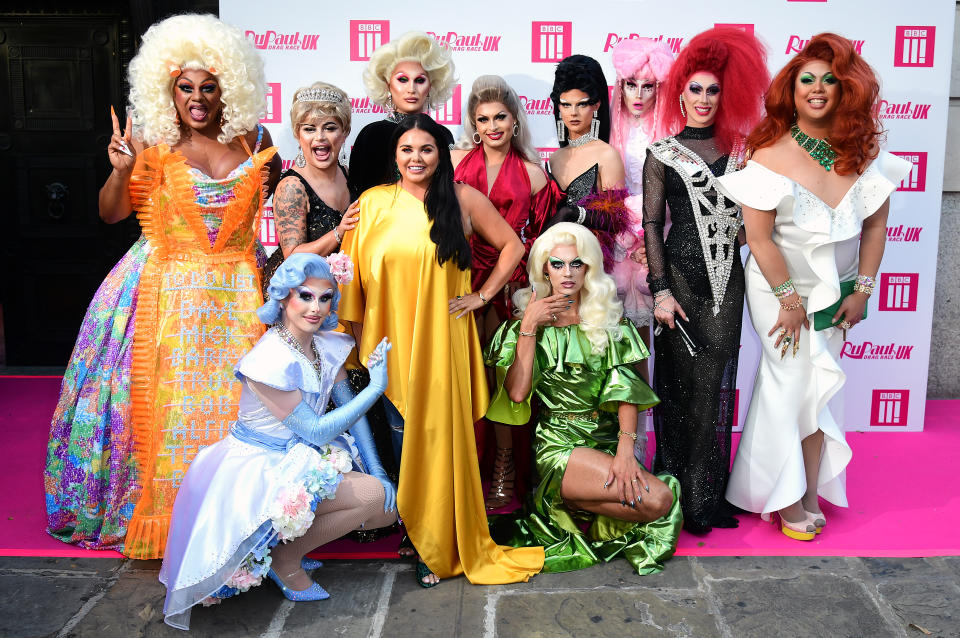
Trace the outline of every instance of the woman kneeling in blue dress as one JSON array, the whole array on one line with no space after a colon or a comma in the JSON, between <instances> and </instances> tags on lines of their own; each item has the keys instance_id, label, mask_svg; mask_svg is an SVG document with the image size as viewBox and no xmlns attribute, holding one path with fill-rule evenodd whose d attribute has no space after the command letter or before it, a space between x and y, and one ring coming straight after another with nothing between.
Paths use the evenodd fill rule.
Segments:
<instances>
[{"instance_id":1,"label":"woman kneeling in blue dress","mask_svg":"<svg viewBox=\"0 0 960 638\"><path fill-rule=\"evenodd\" d=\"M368 361L371 383L356 396L352 393L343 364L355 344L351 337L330 330L337 326L338 285L352 279L352 265L342 253L325 258L299 252L289 257L270 279L269 300L257 312L263 322L274 325L240 361L234 372L243 385L238 418L227 437L199 452L182 482L175 503L160 579L168 588L164 608L165 623L188 630L191 607L199 603L211 604L260 584L264 575L272 579L290 601L321 600L330 596L304 571L320 565L304 558L306 553L359 527L374 528L390 525L396 520L396 490L381 466L365 414L387 387L386 340L380 343ZM324 415L330 399L339 407Z\"/></svg>"}]
</instances>

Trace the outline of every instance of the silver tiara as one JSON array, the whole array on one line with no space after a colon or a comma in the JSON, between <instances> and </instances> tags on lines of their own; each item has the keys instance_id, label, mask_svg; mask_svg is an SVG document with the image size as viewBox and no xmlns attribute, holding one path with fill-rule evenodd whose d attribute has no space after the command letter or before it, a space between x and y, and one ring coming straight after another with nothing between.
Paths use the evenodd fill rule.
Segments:
<instances>
[{"instance_id":1,"label":"silver tiara","mask_svg":"<svg viewBox=\"0 0 960 638\"><path fill-rule=\"evenodd\" d=\"M326 102L339 103L344 101L343 97L339 92L328 89L309 89L301 91L297 94L296 102Z\"/></svg>"}]
</instances>

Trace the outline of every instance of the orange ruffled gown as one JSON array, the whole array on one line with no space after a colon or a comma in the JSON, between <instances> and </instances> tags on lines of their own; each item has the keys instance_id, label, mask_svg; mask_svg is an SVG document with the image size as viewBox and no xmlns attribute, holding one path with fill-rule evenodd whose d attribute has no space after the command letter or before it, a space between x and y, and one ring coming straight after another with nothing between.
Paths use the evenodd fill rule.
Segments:
<instances>
[{"instance_id":1,"label":"orange ruffled gown","mask_svg":"<svg viewBox=\"0 0 960 638\"><path fill-rule=\"evenodd\" d=\"M351 256L357 269L354 281L343 288L339 311L341 319L364 324L359 350L363 361L385 335L393 344L388 359L389 383L386 394L406 420L398 495L398 508L410 537L427 566L442 579L464 573L473 584L498 584L526 581L544 567L543 547L517 549L496 545L489 534L477 459L473 425L485 413L489 399L482 356L474 319L448 314L448 299L471 292L470 270L461 271L450 260L440 267L436 258L436 246L429 238L430 223L423 202L394 184L371 188L360 197L360 219L356 228L344 236L343 251Z\"/></svg>"},{"instance_id":2,"label":"orange ruffled gown","mask_svg":"<svg viewBox=\"0 0 960 638\"><path fill-rule=\"evenodd\" d=\"M142 275L136 317L131 374L132 423L138 474L139 496L127 530L123 553L138 560L162 557L177 489L197 451L223 438L236 417L240 387L233 374L233 366L257 341L264 330L255 312L261 302L259 274L255 257L255 245L264 196L264 181L275 146L254 154L223 180L213 180L187 165L184 156L163 144L146 149L138 158L130 183L131 202L152 249ZM220 224L215 236L208 229L206 218L213 216Z\"/></svg>"}]
</instances>

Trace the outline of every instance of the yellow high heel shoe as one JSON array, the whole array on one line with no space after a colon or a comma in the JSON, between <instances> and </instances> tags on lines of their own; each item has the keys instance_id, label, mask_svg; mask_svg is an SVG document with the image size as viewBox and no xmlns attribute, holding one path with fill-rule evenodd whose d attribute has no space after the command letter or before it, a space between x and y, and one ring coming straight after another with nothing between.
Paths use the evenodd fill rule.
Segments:
<instances>
[{"instance_id":1,"label":"yellow high heel shoe","mask_svg":"<svg viewBox=\"0 0 960 638\"><path fill-rule=\"evenodd\" d=\"M816 536L816 528L813 523L809 518L805 518L804 521L795 523L786 520L780 512L776 512L780 520L780 529L783 534L791 539L803 541L812 541ZM773 522L770 512L761 514L761 519L767 522Z\"/></svg>"}]
</instances>

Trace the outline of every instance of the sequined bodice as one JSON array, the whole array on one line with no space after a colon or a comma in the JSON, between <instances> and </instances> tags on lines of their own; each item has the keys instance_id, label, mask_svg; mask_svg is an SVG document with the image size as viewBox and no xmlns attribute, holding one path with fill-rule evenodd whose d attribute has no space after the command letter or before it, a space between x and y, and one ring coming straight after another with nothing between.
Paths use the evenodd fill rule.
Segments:
<instances>
[{"instance_id":1,"label":"sequined bodice","mask_svg":"<svg viewBox=\"0 0 960 638\"><path fill-rule=\"evenodd\" d=\"M597 184L599 176L599 164L595 164L572 180L566 188L566 203L570 205L575 205L597 189Z\"/></svg>"},{"instance_id":2,"label":"sequined bodice","mask_svg":"<svg viewBox=\"0 0 960 638\"><path fill-rule=\"evenodd\" d=\"M195 200L201 208L201 216L206 227L210 243L214 242L223 219L222 213L224 208L235 198L235 191L238 184L244 178L246 169L252 166L252 158L248 158L232 170L225 178L219 179L212 178L196 167L190 167L189 172L192 179L192 184Z\"/></svg>"},{"instance_id":3,"label":"sequined bodice","mask_svg":"<svg viewBox=\"0 0 960 638\"><path fill-rule=\"evenodd\" d=\"M291 169L281 175L281 180L289 176L299 179L308 194L309 209L306 218L307 242L315 241L335 228L341 221L342 213L333 208L320 198L302 175Z\"/></svg>"}]
</instances>

